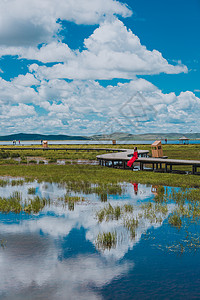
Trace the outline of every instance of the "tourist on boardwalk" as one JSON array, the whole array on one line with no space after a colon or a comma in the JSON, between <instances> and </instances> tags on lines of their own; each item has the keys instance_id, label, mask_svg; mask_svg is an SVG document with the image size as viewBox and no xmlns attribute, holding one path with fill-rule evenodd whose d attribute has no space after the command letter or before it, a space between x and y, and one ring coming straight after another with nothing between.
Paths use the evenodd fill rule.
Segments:
<instances>
[{"instance_id":1,"label":"tourist on boardwalk","mask_svg":"<svg viewBox=\"0 0 200 300\"><path fill-rule=\"evenodd\" d=\"M132 167L132 166L136 159L138 159L138 154L137 147L135 147L134 150L133 157L128 161L127 166Z\"/></svg>"}]
</instances>

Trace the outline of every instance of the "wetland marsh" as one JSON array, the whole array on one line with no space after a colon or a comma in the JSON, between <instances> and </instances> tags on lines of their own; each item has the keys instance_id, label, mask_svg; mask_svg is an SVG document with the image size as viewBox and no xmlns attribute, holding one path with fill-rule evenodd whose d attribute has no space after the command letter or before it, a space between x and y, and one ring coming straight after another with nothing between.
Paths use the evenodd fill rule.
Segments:
<instances>
[{"instance_id":1,"label":"wetland marsh","mask_svg":"<svg viewBox=\"0 0 200 300\"><path fill-rule=\"evenodd\" d=\"M93 165L74 164L58 165L54 163L44 164L29 164L25 155L26 163L9 164L6 160L14 158L3 157L0 169L0 299L27 299L27 293L30 299L136 299L191 298L198 298L200 278L199 274L200 246L200 177L195 175L166 174L143 172L136 172L105 168ZM76 153L71 153L70 159L75 159ZM78 153L80 160L86 153ZM52 159L42 156L40 152L37 156L46 159ZM93 160L93 153L86 154Z\"/></svg>"}]
</instances>

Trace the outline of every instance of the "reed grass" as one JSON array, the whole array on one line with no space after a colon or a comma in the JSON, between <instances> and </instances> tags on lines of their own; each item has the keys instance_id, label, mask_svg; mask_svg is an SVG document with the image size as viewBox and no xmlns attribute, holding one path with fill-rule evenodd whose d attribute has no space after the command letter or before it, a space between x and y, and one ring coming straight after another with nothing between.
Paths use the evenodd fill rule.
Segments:
<instances>
[{"instance_id":1,"label":"reed grass","mask_svg":"<svg viewBox=\"0 0 200 300\"><path fill-rule=\"evenodd\" d=\"M117 239L117 233L115 232L102 232L104 233L99 233L95 242L96 245L98 249L104 250L108 249L109 250L116 247Z\"/></svg>"}]
</instances>

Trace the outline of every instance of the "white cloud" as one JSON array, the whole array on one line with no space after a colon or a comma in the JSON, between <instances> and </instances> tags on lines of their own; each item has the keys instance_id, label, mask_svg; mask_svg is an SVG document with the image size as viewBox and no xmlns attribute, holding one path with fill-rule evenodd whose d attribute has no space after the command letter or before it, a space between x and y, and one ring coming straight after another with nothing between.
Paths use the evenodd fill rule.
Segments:
<instances>
[{"instance_id":1,"label":"white cloud","mask_svg":"<svg viewBox=\"0 0 200 300\"><path fill-rule=\"evenodd\" d=\"M158 132L167 132L172 131L183 132L192 130L198 132L200 127L200 122L198 116L200 109L200 99L191 92L183 92L177 96L173 93L165 94L155 86L146 80L142 79L135 79L127 83L104 87L95 81L76 81L68 82L56 79L47 81L42 80L35 90L29 86L36 80L31 75L25 74L24 79L22 74L11 82L0 80L0 104L2 108L1 113L1 134L3 134L12 128L12 132L20 132L24 131L29 132L76 134L85 134L85 135L105 132L118 131L122 130L131 133ZM15 118L16 112L22 118ZM38 106L37 112L32 108ZM18 106L18 103L23 104L27 106Z\"/></svg>"},{"instance_id":2,"label":"white cloud","mask_svg":"<svg viewBox=\"0 0 200 300\"><path fill-rule=\"evenodd\" d=\"M100 27L94 31L92 35L84 41L85 48L82 52L72 50L65 44L58 41L54 41L48 44L44 45L39 49L36 47L0 47L0 55L17 55L21 58L36 60L40 61L44 63L51 62L61 62L61 64L57 64L52 67L40 66L34 65L30 66L30 70L35 70L39 77L49 79L57 78L80 79L105 79L120 78L133 79L135 75L148 74L158 74L163 72L169 74L179 73L188 71L186 66L179 64L175 66L169 64L159 51L155 50L151 51L147 50L145 46L141 45L139 38L130 30L128 30L122 22L115 18L102 22Z\"/></svg>"},{"instance_id":3,"label":"white cloud","mask_svg":"<svg viewBox=\"0 0 200 300\"><path fill-rule=\"evenodd\" d=\"M19 76L14 78L12 82L13 85L16 86L20 86L29 87L37 85L41 84L39 83L41 82L37 80L32 74L28 73L25 75L19 75Z\"/></svg>"},{"instance_id":4,"label":"white cloud","mask_svg":"<svg viewBox=\"0 0 200 300\"><path fill-rule=\"evenodd\" d=\"M1 108L0 119L7 119L11 118L14 119L20 117L25 117L31 115L36 115L36 113L34 107L29 105L19 103L19 105L12 106L6 105L8 106L4 105Z\"/></svg>"},{"instance_id":5,"label":"white cloud","mask_svg":"<svg viewBox=\"0 0 200 300\"><path fill-rule=\"evenodd\" d=\"M132 13L130 9L124 4L117 1L109 0L62 0L58 1L50 0L34 0L30 1L24 0L11 0L7 1L1 1L0 18L0 44L7 46L21 46L36 45L40 43L49 42L58 32L61 27L57 19L71 21L80 24L97 24L106 16L110 16L117 14L126 17L130 16Z\"/></svg>"},{"instance_id":6,"label":"white cloud","mask_svg":"<svg viewBox=\"0 0 200 300\"><path fill-rule=\"evenodd\" d=\"M18 79L16 78L12 81L7 81L0 78L0 103L6 105L10 104L11 103L29 103L33 101L36 103L38 95L34 89L28 86L27 87L28 83L32 85L33 82L37 83L36 82L31 74L24 76L23 75L19 75Z\"/></svg>"}]
</instances>

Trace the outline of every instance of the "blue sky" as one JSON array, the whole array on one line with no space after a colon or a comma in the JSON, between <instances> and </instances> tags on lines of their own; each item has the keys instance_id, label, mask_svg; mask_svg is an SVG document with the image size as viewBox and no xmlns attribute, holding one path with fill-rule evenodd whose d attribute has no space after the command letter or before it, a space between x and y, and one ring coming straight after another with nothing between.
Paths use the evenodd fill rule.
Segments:
<instances>
[{"instance_id":1,"label":"blue sky","mask_svg":"<svg viewBox=\"0 0 200 300\"><path fill-rule=\"evenodd\" d=\"M135 134L150 132L200 132L199 110L200 106L200 55L199 20L200 4L199 0L185 1L178 1L138 0L132 1L96 0L61 0L57 4L52 0L39 1L9 0L0 3L0 103L1 135L22 132L29 133L85 135L108 133L115 131L122 131Z\"/></svg>"}]
</instances>

